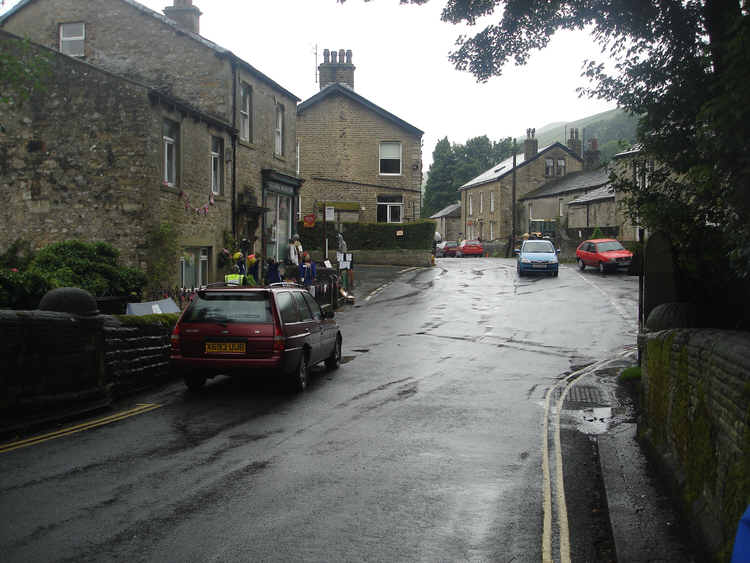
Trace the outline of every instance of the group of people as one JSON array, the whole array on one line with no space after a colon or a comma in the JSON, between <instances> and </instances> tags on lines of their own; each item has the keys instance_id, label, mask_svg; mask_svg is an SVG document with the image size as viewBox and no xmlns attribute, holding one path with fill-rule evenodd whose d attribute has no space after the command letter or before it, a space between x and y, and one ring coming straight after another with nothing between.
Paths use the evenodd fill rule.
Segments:
<instances>
[{"instance_id":1,"label":"group of people","mask_svg":"<svg viewBox=\"0 0 750 563\"><path fill-rule=\"evenodd\" d=\"M315 283L316 273L316 267L308 252L304 251L301 244L299 235L295 235L289 239L287 254L283 264L276 261L272 258L268 259L267 283L278 283L285 281L299 283L308 288Z\"/></svg>"}]
</instances>

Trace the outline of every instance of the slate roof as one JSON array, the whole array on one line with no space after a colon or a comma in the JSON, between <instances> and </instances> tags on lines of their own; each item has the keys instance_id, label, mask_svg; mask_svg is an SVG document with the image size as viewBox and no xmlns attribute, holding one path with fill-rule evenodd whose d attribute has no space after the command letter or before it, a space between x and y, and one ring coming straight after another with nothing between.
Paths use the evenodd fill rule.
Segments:
<instances>
[{"instance_id":1,"label":"slate roof","mask_svg":"<svg viewBox=\"0 0 750 563\"><path fill-rule=\"evenodd\" d=\"M327 86L314 95L298 105L297 110L298 115L303 113L307 109L330 95L340 94L364 106L384 118L413 133L421 136L425 133L421 130L375 104L357 93L351 88L340 83L332 83Z\"/></svg>"},{"instance_id":2,"label":"slate roof","mask_svg":"<svg viewBox=\"0 0 750 563\"><path fill-rule=\"evenodd\" d=\"M146 14L159 20L164 24L174 29L222 55L229 57L238 63L255 76L296 101L301 100L297 96L288 91L263 73L242 59L235 55L230 51L207 39L198 34L189 31L182 27L176 22L162 14L151 9L133 0L119 0ZM4 24L6 20L25 7L36 0L22 0L0 17L0 27Z\"/></svg>"},{"instance_id":3,"label":"slate roof","mask_svg":"<svg viewBox=\"0 0 750 563\"><path fill-rule=\"evenodd\" d=\"M461 205L459 201L446 207L436 213L429 218L432 219L438 219L443 217L456 216L460 216L460 209Z\"/></svg>"},{"instance_id":4,"label":"slate roof","mask_svg":"<svg viewBox=\"0 0 750 563\"><path fill-rule=\"evenodd\" d=\"M583 195L576 199L568 203L568 205L582 205L597 201L611 199L615 199L614 187L609 185L605 185L588 193Z\"/></svg>"},{"instance_id":5,"label":"slate roof","mask_svg":"<svg viewBox=\"0 0 750 563\"><path fill-rule=\"evenodd\" d=\"M609 171L605 166L595 170L572 172L549 182L519 198L519 200L529 200L552 196L577 191L594 189L609 183Z\"/></svg>"},{"instance_id":6,"label":"slate roof","mask_svg":"<svg viewBox=\"0 0 750 563\"><path fill-rule=\"evenodd\" d=\"M459 191L498 180L512 172L513 168L513 156L511 156L459 187ZM576 153L561 143L556 142L540 149L534 157L526 161L523 153L516 155L516 169L538 158L551 149L556 147L564 150L577 159L582 160Z\"/></svg>"}]
</instances>

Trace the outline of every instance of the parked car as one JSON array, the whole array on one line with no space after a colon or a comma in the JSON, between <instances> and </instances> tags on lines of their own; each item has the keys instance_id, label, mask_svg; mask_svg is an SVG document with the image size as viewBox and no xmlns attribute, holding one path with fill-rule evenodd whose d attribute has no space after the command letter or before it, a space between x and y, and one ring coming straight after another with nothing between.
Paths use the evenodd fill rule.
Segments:
<instances>
[{"instance_id":1,"label":"parked car","mask_svg":"<svg viewBox=\"0 0 750 563\"><path fill-rule=\"evenodd\" d=\"M458 241L443 241L436 246L436 257L446 257L451 256L455 257L455 253L458 246Z\"/></svg>"},{"instance_id":2,"label":"parked car","mask_svg":"<svg viewBox=\"0 0 750 563\"><path fill-rule=\"evenodd\" d=\"M558 253L551 241L541 239L539 240L527 240L523 242L520 248L513 251L517 254L517 271L520 278L529 273L548 273L557 278L559 271L559 264Z\"/></svg>"},{"instance_id":3,"label":"parked car","mask_svg":"<svg viewBox=\"0 0 750 563\"><path fill-rule=\"evenodd\" d=\"M483 246L479 240L463 240L458 246L455 252L455 257L472 256L482 256L484 252Z\"/></svg>"},{"instance_id":4,"label":"parked car","mask_svg":"<svg viewBox=\"0 0 750 563\"><path fill-rule=\"evenodd\" d=\"M579 245L576 251L576 259L580 270L584 270L586 266L596 267L602 273L608 270L615 270L629 267L632 261L633 253L624 248L620 242L615 239L593 239L584 241Z\"/></svg>"},{"instance_id":5,"label":"parked car","mask_svg":"<svg viewBox=\"0 0 750 563\"><path fill-rule=\"evenodd\" d=\"M220 374L252 376L265 372L284 379L294 390L302 391L307 386L310 367L322 362L332 371L340 366L342 337L332 311L322 309L307 290L295 284L282 283L264 287L243 287L219 286L198 290L194 299L181 315L171 335L170 368L183 375L186 384L192 391L201 388L207 379Z\"/></svg>"}]
</instances>

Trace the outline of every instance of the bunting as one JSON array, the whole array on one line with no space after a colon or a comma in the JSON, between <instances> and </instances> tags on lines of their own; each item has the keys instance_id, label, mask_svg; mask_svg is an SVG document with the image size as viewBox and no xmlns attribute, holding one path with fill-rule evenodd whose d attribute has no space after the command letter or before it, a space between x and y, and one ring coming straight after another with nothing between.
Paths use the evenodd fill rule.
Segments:
<instances>
[{"instance_id":1,"label":"bunting","mask_svg":"<svg viewBox=\"0 0 750 563\"><path fill-rule=\"evenodd\" d=\"M207 216L209 207L215 205L215 199L213 191L209 192L208 203L202 205L198 207L193 207L190 202L190 197L184 190L180 190L178 197L183 201L184 205L185 211L193 213L197 215Z\"/></svg>"}]
</instances>

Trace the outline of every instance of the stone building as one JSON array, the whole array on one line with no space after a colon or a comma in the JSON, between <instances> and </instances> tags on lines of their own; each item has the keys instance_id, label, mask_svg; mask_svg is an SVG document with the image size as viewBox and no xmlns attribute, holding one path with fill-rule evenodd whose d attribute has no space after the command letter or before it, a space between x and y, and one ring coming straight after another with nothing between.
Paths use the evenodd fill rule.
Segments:
<instances>
[{"instance_id":1,"label":"stone building","mask_svg":"<svg viewBox=\"0 0 750 563\"><path fill-rule=\"evenodd\" d=\"M600 228L615 228L619 227L618 221L619 217L616 206L614 188L610 185L604 185L572 200L567 205L567 225L570 230L580 230L589 234L591 229ZM615 236L620 236L618 231ZM582 233L581 238L586 238Z\"/></svg>"},{"instance_id":2,"label":"stone building","mask_svg":"<svg viewBox=\"0 0 750 563\"><path fill-rule=\"evenodd\" d=\"M183 249L181 262L175 264L174 280L183 284L212 282L218 275L217 262L226 237L249 239L252 249L268 256L280 256L296 225L298 193L302 182L296 173L296 105L298 98L236 55L199 35L200 10L189 0L176 0L160 14L132 0L23 0L0 19L2 29L85 63L109 74L148 88L150 103L171 104L172 115L163 117L158 143L145 146L149 152L142 157L148 171L131 166L132 177L127 181L160 202L159 211L140 216L136 230L145 231L167 221L176 228ZM127 119L117 129L109 124L121 122L117 107L103 101L97 114L116 162L127 153L132 133ZM83 213L77 231L82 238L98 239L106 233L93 228L97 221ZM80 184L93 185L114 172L104 165L92 176L79 174ZM57 149L81 152L90 145L87 138L73 137L68 145ZM81 110L70 117L82 121L78 129L91 127L91 112ZM223 135L210 135L195 128L201 122L223 128ZM34 136L42 116L35 117L23 134ZM103 95L95 90L80 96ZM207 147L202 157L193 152ZM133 253L125 253L129 261L135 260ZM196 208L203 209L201 215L190 211Z\"/></svg>"},{"instance_id":3,"label":"stone building","mask_svg":"<svg viewBox=\"0 0 750 563\"><path fill-rule=\"evenodd\" d=\"M512 218L513 200L512 187L515 176L516 192L516 235L525 232L524 219L519 201L531 191L553 180L561 178L583 169L583 160L580 154L580 142L577 135L569 139L569 147L557 142L540 149L533 129L529 129L524 144L524 152L499 163L458 188L461 196L461 221L463 237L468 239L495 240L505 241L510 239L512 228Z\"/></svg>"},{"instance_id":4,"label":"stone building","mask_svg":"<svg viewBox=\"0 0 750 563\"><path fill-rule=\"evenodd\" d=\"M354 69L351 51L330 51L325 49L323 63L319 65L320 91L297 107L297 128L300 175L306 180L300 196L302 212L320 214L324 206L335 207L338 222L403 222L418 219L421 207L421 186L422 178L421 143L422 131L380 107L354 91Z\"/></svg>"},{"instance_id":5,"label":"stone building","mask_svg":"<svg viewBox=\"0 0 750 563\"><path fill-rule=\"evenodd\" d=\"M442 240L457 240L459 235L462 231L461 222L461 206L459 201L442 209L429 218L435 221L436 225L436 231L441 234Z\"/></svg>"}]
</instances>

